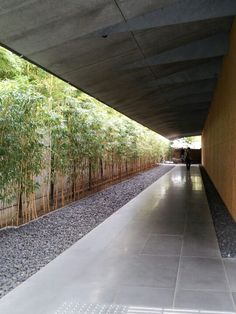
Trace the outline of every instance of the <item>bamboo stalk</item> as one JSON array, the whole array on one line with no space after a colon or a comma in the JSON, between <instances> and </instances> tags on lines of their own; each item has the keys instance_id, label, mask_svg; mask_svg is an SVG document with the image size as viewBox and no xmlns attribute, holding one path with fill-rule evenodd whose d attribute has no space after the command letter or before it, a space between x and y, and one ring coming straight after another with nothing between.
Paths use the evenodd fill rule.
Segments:
<instances>
[{"instance_id":1,"label":"bamboo stalk","mask_svg":"<svg viewBox=\"0 0 236 314\"><path fill-rule=\"evenodd\" d=\"M58 184L56 184L56 197L54 209L58 208L58 195L59 193L58 188Z\"/></svg>"},{"instance_id":2,"label":"bamboo stalk","mask_svg":"<svg viewBox=\"0 0 236 314\"><path fill-rule=\"evenodd\" d=\"M12 220L11 218L12 225L13 227L14 223L14 206L12 202L11 210L11 214Z\"/></svg>"},{"instance_id":3,"label":"bamboo stalk","mask_svg":"<svg viewBox=\"0 0 236 314\"><path fill-rule=\"evenodd\" d=\"M26 223L30 221L31 217L31 214L32 210L30 209L31 205L31 194L27 195L25 195L26 200L25 205L26 205L25 208L25 213Z\"/></svg>"},{"instance_id":4,"label":"bamboo stalk","mask_svg":"<svg viewBox=\"0 0 236 314\"><path fill-rule=\"evenodd\" d=\"M24 214L25 216L24 207L23 195L23 191L22 193L22 198L21 196L22 202L22 217L20 218L19 216L19 223L20 225L21 221L24 223Z\"/></svg>"},{"instance_id":5,"label":"bamboo stalk","mask_svg":"<svg viewBox=\"0 0 236 314\"><path fill-rule=\"evenodd\" d=\"M48 191L47 192L47 211L50 212L50 195Z\"/></svg>"},{"instance_id":6,"label":"bamboo stalk","mask_svg":"<svg viewBox=\"0 0 236 314\"><path fill-rule=\"evenodd\" d=\"M8 216L6 212L5 219L5 227L7 227L8 223ZM10 212L10 214L11 214L11 213Z\"/></svg>"},{"instance_id":7,"label":"bamboo stalk","mask_svg":"<svg viewBox=\"0 0 236 314\"><path fill-rule=\"evenodd\" d=\"M30 214L31 216L29 221L35 219L36 218L34 210L33 195L33 193L31 193L30 196L30 208L29 206Z\"/></svg>"},{"instance_id":8,"label":"bamboo stalk","mask_svg":"<svg viewBox=\"0 0 236 314\"><path fill-rule=\"evenodd\" d=\"M28 211L28 221L30 221L30 220L35 218L34 215L33 208L32 195L32 191L29 196Z\"/></svg>"},{"instance_id":9,"label":"bamboo stalk","mask_svg":"<svg viewBox=\"0 0 236 314\"><path fill-rule=\"evenodd\" d=\"M1 229L3 225L2 226L3 220L2 208L0 211L0 223Z\"/></svg>"},{"instance_id":10,"label":"bamboo stalk","mask_svg":"<svg viewBox=\"0 0 236 314\"><path fill-rule=\"evenodd\" d=\"M30 201L30 195L26 195L26 192L25 194L25 221L26 223L30 221L30 213L31 215L30 206L31 206Z\"/></svg>"},{"instance_id":11,"label":"bamboo stalk","mask_svg":"<svg viewBox=\"0 0 236 314\"><path fill-rule=\"evenodd\" d=\"M34 191L32 194L32 207L34 215L34 218L37 218L38 216L37 212L36 199L36 195Z\"/></svg>"},{"instance_id":12,"label":"bamboo stalk","mask_svg":"<svg viewBox=\"0 0 236 314\"><path fill-rule=\"evenodd\" d=\"M43 210L45 214L47 210L46 197L46 190L45 185L43 185L42 194L43 209Z\"/></svg>"},{"instance_id":13,"label":"bamboo stalk","mask_svg":"<svg viewBox=\"0 0 236 314\"><path fill-rule=\"evenodd\" d=\"M65 177L61 176L61 206L64 206L65 202L64 191L64 178Z\"/></svg>"},{"instance_id":14,"label":"bamboo stalk","mask_svg":"<svg viewBox=\"0 0 236 314\"><path fill-rule=\"evenodd\" d=\"M19 226L19 208L20 204L19 206L19 201L18 199L17 206L17 212L16 225Z\"/></svg>"}]
</instances>

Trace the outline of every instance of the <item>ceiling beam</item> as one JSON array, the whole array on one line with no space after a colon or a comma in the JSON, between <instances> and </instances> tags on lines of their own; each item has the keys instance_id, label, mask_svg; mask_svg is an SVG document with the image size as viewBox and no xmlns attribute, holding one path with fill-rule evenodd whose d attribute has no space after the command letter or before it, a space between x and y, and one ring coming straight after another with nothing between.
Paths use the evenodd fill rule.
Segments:
<instances>
[{"instance_id":1,"label":"ceiling beam","mask_svg":"<svg viewBox=\"0 0 236 314\"><path fill-rule=\"evenodd\" d=\"M126 68L137 68L164 64L168 64L176 62L181 62L191 60L205 59L210 58L217 57L225 55L228 51L229 41L229 36L227 32L222 32L206 38L194 41L189 43L167 51L161 53L145 59L134 63Z\"/></svg>"},{"instance_id":2,"label":"ceiling beam","mask_svg":"<svg viewBox=\"0 0 236 314\"><path fill-rule=\"evenodd\" d=\"M206 104L208 101L209 105L212 99L212 91L209 92L207 92L199 94L195 94L194 97L191 94L189 95L178 97L175 98L170 101L168 101L168 105L172 105L177 106L184 104L190 104L188 105L201 103L205 102Z\"/></svg>"},{"instance_id":3,"label":"ceiling beam","mask_svg":"<svg viewBox=\"0 0 236 314\"><path fill-rule=\"evenodd\" d=\"M195 83L180 85L182 86L176 86L175 88L171 89L166 89L168 90L162 92L161 95L164 96L167 101L171 99L176 98L183 97L189 95L193 95L211 92L213 92L216 84L216 80L212 79L214 80L203 80Z\"/></svg>"},{"instance_id":4,"label":"ceiling beam","mask_svg":"<svg viewBox=\"0 0 236 314\"><path fill-rule=\"evenodd\" d=\"M196 81L208 79L212 79L217 78L218 74L219 74L222 62L221 60L213 60L206 63L195 65L191 67L186 69L158 79L151 81L149 81L147 85L150 86L154 86L152 87L163 85L169 85L178 83L187 82L185 83Z\"/></svg>"},{"instance_id":5,"label":"ceiling beam","mask_svg":"<svg viewBox=\"0 0 236 314\"><path fill-rule=\"evenodd\" d=\"M99 36L106 37L109 35L124 32L130 32L144 30L148 29L185 23L200 21L210 19L230 16L234 16L236 13L236 0L180 0L170 5L170 4L150 13L145 14L103 29L96 32Z\"/></svg>"}]
</instances>

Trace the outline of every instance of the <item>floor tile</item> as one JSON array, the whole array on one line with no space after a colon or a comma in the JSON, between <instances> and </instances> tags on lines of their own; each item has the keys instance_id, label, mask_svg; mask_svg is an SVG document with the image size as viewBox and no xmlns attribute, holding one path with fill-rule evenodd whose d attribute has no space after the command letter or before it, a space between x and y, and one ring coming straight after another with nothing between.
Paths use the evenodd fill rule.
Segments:
<instances>
[{"instance_id":1,"label":"floor tile","mask_svg":"<svg viewBox=\"0 0 236 314\"><path fill-rule=\"evenodd\" d=\"M234 303L235 305L235 309L236 307L236 292L233 292L232 294Z\"/></svg>"},{"instance_id":2,"label":"floor tile","mask_svg":"<svg viewBox=\"0 0 236 314\"><path fill-rule=\"evenodd\" d=\"M156 288L141 286L121 286L119 291L115 297L114 303L116 304L129 305L147 307L155 307L168 308L172 306L173 302L174 293L174 289L160 288Z\"/></svg>"},{"instance_id":3,"label":"floor tile","mask_svg":"<svg viewBox=\"0 0 236 314\"><path fill-rule=\"evenodd\" d=\"M234 307L233 304L232 299L229 292L202 291L184 290L178 290L176 294L175 304L175 308L187 309L196 310L200 310L221 311L234 311Z\"/></svg>"},{"instance_id":4,"label":"floor tile","mask_svg":"<svg viewBox=\"0 0 236 314\"><path fill-rule=\"evenodd\" d=\"M215 231L213 224L214 223L208 222L204 222L206 223L201 222L195 223L197 222L188 222L188 220L186 224L185 235L189 236L190 235L200 235L205 234L214 237L216 236Z\"/></svg>"},{"instance_id":5,"label":"floor tile","mask_svg":"<svg viewBox=\"0 0 236 314\"><path fill-rule=\"evenodd\" d=\"M157 214L161 214L164 215L169 213L174 214L176 213L177 214L185 213L187 208L185 202L181 200L175 199L176 198L172 199L168 197L164 201L159 203L156 209Z\"/></svg>"},{"instance_id":6,"label":"floor tile","mask_svg":"<svg viewBox=\"0 0 236 314\"><path fill-rule=\"evenodd\" d=\"M143 250L142 250L141 254L145 254L164 255L180 255L181 248L182 244L182 236L178 236L158 235L152 234L146 243Z\"/></svg>"},{"instance_id":7,"label":"floor tile","mask_svg":"<svg viewBox=\"0 0 236 314\"><path fill-rule=\"evenodd\" d=\"M194 193L192 190L190 193L187 201L189 202L187 203L194 205L194 204L203 205L207 206L208 205L207 198L205 193L203 193L203 186L201 186L201 187L197 192L195 189Z\"/></svg>"},{"instance_id":8,"label":"floor tile","mask_svg":"<svg viewBox=\"0 0 236 314\"><path fill-rule=\"evenodd\" d=\"M109 254L109 252L104 252L104 255L99 256L84 268L78 279L80 283L87 284L102 284L106 285L119 284L121 279L121 276L124 270L124 260L123 255L119 254Z\"/></svg>"},{"instance_id":9,"label":"floor tile","mask_svg":"<svg viewBox=\"0 0 236 314\"><path fill-rule=\"evenodd\" d=\"M182 255L185 256L207 257L220 257L220 253L218 245L218 243L215 237L208 235L203 234L203 235L200 234L196 235L192 234L194 235L185 236L183 240L183 246Z\"/></svg>"},{"instance_id":10,"label":"floor tile","mask_svg":"<svg viewBox=\"0 0 236 314\"><path fill-rule=\"evenodd\" d=\"M123 231L121 235L117 237L107 249L110 253L114 253L114 254L119 252L127 254L131 254L138 253L142 250L150 235L147 233L140 233L136 231L132 232L127 232Z\"/></svg>"},{"instance_id":11,"label":"floor tile","mask_svg":"<svg viewBox=\"0 0 236 314\"><path fill-rule=\"evenodd\" d=\"M150 232L151 233L159 234L172 235L183 235L184 231L184 222L178 221L172 222L174 221L154 221L145 226L146 230Z\"/></svg>"},{"instance_id":12,"label":"floor tile","mask_svg":"<svg viewBox=\"0 0 236 314\"><path fill-rule=\"evenodd\" d=\"M145 286L165 288L174 288L175 286L176 280L179 261L179 257L173 257L146 255L140 255L131 257L126 261L120 281L125 285L141 286Z\"/></svg>"},{"instance_id":13,"label":"floor tile","mask_svg":"<svg viewBox=\"0 0 236 314\"><path fill-rule=\"evenodd\" d=\"M231 258L233 259L224 259L224 262L225 268L229 282L231 291L232 291L236 292L236 258Z\"/></svg>"},{"instance_id":14,"label":"floor tile","mask_svg":"<svg viewBox=\"0 0 236 314\"><path fill-rule=\"evenodd\" d=\"M67 286L62 291L58 291L58 296L61 300L65 299L64 300L68 299L68 295L71 299L75 299L78 301L85 303L92 303L96 304L97 303L102 303L109 304L114 302L114 298L116 294L117 290L117 286L115 285L107 285L99 283L92 284L90 283L84 283L82 284L78 283L74 283Z\"/></svg>"},{"instance_id":15,"label":"floor tile","mask_svg":"<svg viewBox=\"0 0 236 314\"><path fill-rule=\"evenodd\" d=\"M223 291L227 291L228 287L221 259L213 258L208 258L186 257L182 257L180 265L180 274L178 284L179 289L196 290L204 290Z\"/></svg>"},{"instance_id":16,"label":"floor tile","mask_svg":"<svg viewBox=\"0 0 236 314\"><path fill-rule=\"evenodd\" d=\"M208 209L202 209L196 208L198 209L189 208L188 212L187 213L187 222L193 223L191 222L200 223L208 223L208 222L212 223L212 218L210 213Z\"/></svg>"},{"instance_id":17,"label":"floor tile","mask_svg":"<svg viewBox=\"0 0 236 314\"><path fill-rule=\"evenodd\" d=\"M186 216L186 212L184 211L171 211L171 207L169 210L169 211L165 209L165 213L163 209L163 211L158 211L155 213L155 217L153 214L150 218L151 219L153 219L164 222L185 222Z\"/></svg>"}]
</instances>

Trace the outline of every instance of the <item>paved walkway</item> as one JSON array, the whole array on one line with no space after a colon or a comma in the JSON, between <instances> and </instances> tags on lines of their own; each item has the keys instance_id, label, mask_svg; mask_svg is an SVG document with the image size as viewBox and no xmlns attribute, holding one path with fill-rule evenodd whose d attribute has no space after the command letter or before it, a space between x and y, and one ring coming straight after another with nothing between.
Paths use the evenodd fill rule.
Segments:
<instances>
[{"instance_id":1,"label":"paved walkway","mask_svg":"<svg viewBox=\"0 0 236 314\"><path fill-rule=\"evenodd\" d=\"M198 166L192 166L189 174L183 166L177 166L157 181L78 242L21 285L0 300L0 313L7 314L82 314L159 313L212 313L235 312L234 298L236 299L236 265L235 260L222 260L219 250Z\"/></svg>"}]
</instances>

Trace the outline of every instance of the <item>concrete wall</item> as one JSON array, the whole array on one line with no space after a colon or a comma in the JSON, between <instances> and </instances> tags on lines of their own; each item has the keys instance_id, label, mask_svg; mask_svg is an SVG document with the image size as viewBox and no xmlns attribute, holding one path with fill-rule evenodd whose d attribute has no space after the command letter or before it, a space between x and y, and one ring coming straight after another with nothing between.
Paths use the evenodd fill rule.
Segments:
<instances>
[{"instance_id":1,"label":"concrete wall","mask_svg":"<svg viewBox=\"0 0 236 314\"><path fill-rule=\"evenodd\" d=\"M203 164L226 205L236 221L236 135L236 20L234 20L230 36L230 45L228 55L224 57L222 71L219 77L213 100L210 109L209 114L204 127L202 139L203 150Z\"/></svg>"}]
</instances>

